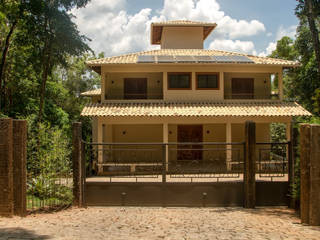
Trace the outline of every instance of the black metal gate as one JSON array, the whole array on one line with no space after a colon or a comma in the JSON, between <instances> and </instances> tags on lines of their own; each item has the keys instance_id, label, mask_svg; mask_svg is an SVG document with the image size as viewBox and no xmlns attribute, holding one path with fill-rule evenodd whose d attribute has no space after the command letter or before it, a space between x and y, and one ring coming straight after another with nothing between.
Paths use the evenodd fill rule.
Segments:
<instances>
[{"instance_id":1,"label":"black metal gate","mask_svg":"<svg viewBox=\"0 0 320 240\"><path fill-rule=\"evenodd\" d=\"M215 143L211 142L191 143L85 143L86 172L84 198L86 205L97 206L118 206L122 205L131 206L243 206L244 196L243 190L245 147L245 142L229 143ZM289 143L256 143L256 205L286 205L288 192L288 150ZM186 154L179 154L179 151L192 152L202 150L201 158L191 159L187 156L185 160L180 158ZM194 149L195 144L201 146Z\"/></svg>"}]
</instances>

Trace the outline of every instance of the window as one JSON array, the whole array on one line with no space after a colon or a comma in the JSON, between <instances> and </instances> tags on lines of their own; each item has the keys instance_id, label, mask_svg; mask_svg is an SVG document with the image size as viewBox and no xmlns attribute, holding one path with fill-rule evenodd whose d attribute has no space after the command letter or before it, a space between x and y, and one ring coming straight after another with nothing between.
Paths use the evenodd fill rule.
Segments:
<instances>
[{"instance_id":1,"label":"window","mask_svg":"<svg viewBox=\"0 0 320 240\"><path fill-rule=\"evenodd\" d=\"M168 89L191 89L191 73L168 73Z\"/></svg>"},{"instance_id":2,"label":"window","mask_svg":"<svg viewBox=\"0 0 320 240\"><path fill-rule=\"evenodd\" d=\"M219 88L219 74L217 73L197 73L197 89L211 89L218 90Z\"/></svg>"}]
</instances>

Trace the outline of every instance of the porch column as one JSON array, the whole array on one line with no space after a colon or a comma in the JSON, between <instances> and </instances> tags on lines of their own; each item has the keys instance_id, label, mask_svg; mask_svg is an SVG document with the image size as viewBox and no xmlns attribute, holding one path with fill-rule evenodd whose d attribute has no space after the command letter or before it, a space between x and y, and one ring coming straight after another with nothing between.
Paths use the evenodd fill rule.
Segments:
<instances>
[{"instance_id":1,"label":"porch column","mask_svg":"<svg viewBox=\"0 0 320 240\"><path fill-rule=\"evenodd\" d=\"M291 141L291 133L292 135L291 131L292 131L291 127L291 123L289 122L288 122L286 124L286 141L289 142ZM291 154L292 149L289 148L291 148L290 145L291 143L291 147L292 146L291 142L290 144L287 145L286 152L286 156L287 160L290 161L291 159L289 158L291 158L290 154ZM291 168L290 162L289 163L288 161L289 166L289 168ZM287 169L289 170L289 176L290 174L290 170L292 169ZM289 179L288 179L289 181L291 180ZM289 177L290 179L290 176Z\"/></svg>"},{"instance_id":2,"label":"porch column","mask_svg":"<svg viewBox=\"0 0 320 240\"><path fill-rule=\"evenodd\" d=\"M229 172L232 168L231 162L232 160L232 145L226 145L226 159L227 169ZM226 141L227 143L231 143L232 141L232 135L231 124L232 123L228 122L226 124Z\"/></svg>"},{"instance_id":3,"label":"porch column","mask_svg":"<svg viewBox=\"0 0 320 240\"><path fill-rule=\"evenodd\" d=\"M283 75L282 68L278 73L278 86L279 96L279 100L283 100Z\"/></svg>"},{"instance_id":4,"label":"porch column","mask_svg":"<svg viewBox=\"0 0 320 240\"><path fill-rule=\"evenodd\" d=\"M292 197L293 190L294 178L294 167L295 169L294 152L293 133L293 123L289 122L287 123L286 124L286 138L289 143L287 146L286 153L286 157L288 164L288 173L289 189L289 193ZM291 197L290 198L290 200L288 204L289 207L294 208L295 202L295 200Z\"/></svg>"},{"instance_id":5,"label":"porch column","mask_svg":"<svg viewBox=\"0 0 320 240\"><path fill-rule=\"evenodd\" d=\"M163 123L163 143L168 143L168 123ZM169 154L168 145L166 145L165 150L166 166L166 170L168 170L168 164Z\"/></svg>"},{"instance_id":6,"label":"porch column","mask_svg":"<svg viewBox=\"0 0 320 240\"><path fill-rule=\"evenodd\" d=\"M103 147L102 145L98 145L97 148L98 154L97 152L98 160L98 172L101 173L103 172L103 165L102 167L103 159ZM102 143L103 141L103 129L101 119L98 119L98 126L97 137L97 141L98 143Z\"/></svg>"}]
</instances>

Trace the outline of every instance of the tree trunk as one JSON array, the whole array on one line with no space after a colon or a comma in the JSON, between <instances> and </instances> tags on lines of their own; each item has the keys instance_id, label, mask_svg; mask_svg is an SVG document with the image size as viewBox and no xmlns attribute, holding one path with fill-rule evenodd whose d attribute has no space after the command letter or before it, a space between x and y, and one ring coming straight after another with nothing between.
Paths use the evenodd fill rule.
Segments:
<instances>
[{"instance_id":1,"label":"tree trunk","mask_svg":"<svg viewBox=\"0 0 320 240\"><path fill-rule=\"evenodd\" d=\"M319 33L315 23L316 16L315 16L313 7L312 0L305 0L305 5L308 22L310 30L312 34L313 45L314 45L316 59L318 67L318 80L320 80L320 50Z\"/></svg>"},{"instance_id":2,"label":"tree trunk","mask_svg":"<svg viewBox=\"0 0 320 240\"><path fill-rule=\"evenodd\" d=\"M4 71L5 67L6 59L10 44L10 40L13 33L17 24L17 21L14 21L8 33L5 41L5 45L3 50L2 52L2 56L0 64L0 111L2 105L1 100L4 94L4 83L2 84L4 77Z\"/></svg>"},{"instance_id":3,"label":"tree trunk","mask_svg":"<svg viewBox=\"0 0 320 240\"><path fill-rule=\"evenodd\" d=\"M38 122L41 123L43 114L43 109L44 105L45 97L46 84L50 70L49 71L51 64L50 65L51 57L51 43L49 43L47 42L51 40L46 40L44 48L43 66L42 75L42 79L40 91L40 101L39 105Z\"/></svg>"}]
</instances>

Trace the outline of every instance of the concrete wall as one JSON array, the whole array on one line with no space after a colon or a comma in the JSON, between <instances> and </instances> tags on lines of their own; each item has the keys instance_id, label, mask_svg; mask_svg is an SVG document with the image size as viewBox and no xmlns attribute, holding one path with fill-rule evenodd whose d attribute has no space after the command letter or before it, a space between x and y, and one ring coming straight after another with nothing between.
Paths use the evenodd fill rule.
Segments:
<instances>
[{"instance_id":1,"label":"concrete wall","mask_svg":"<svg viewBox=\"0 0 320 240\"><path fill-rule=\"evenodd\" d=\"M164 49L203 49L203 27L163 27L161 42L161 48Z\"/></svg>"},{"instance_id":2,"label":"concrete wall","mask_svg":"<svg viewBox=\"0 0 320 240\"><path fill-rule=\"evenodd\" d=\"M163 74L159 72L160 73L145 72L141 72L139 73L107 73L105 76L105 82L106 80L105 89L105 93L107 94L107 98L110 99L123 99L124 87L124 79L127 78L147 78L147 88L148 98L150 99L161 96L162 95L163 79Z\"/></svg>"},{"instance_id":3,"label":"concrete wall","mask_svg":"<svg viewBox=\"0 0 320 240\"><path fill-rule=\"evenodd\" d=\"M254 98L257 99L266 99L270 98L271 90L271 83L270 79L271 77L271 73L224 73L224 87L225 85L224 92L225 96L230 98L230 96L232 92L232 78L253 78L254 80Z\"/></svg>"}]
</instances>

